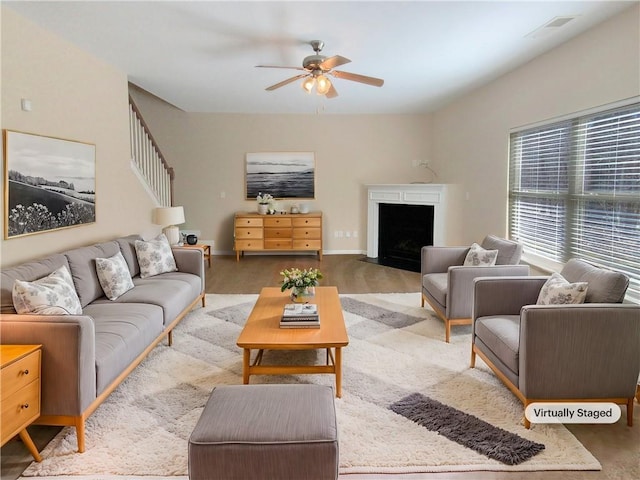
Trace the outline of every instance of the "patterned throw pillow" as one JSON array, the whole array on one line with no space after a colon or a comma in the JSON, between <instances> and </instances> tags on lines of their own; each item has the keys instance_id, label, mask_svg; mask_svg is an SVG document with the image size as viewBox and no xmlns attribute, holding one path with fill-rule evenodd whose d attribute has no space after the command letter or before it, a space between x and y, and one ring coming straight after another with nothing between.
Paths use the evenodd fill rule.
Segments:
<instances>
[{"instance_id":1,"label":"patterned throw pillow","mask_svg":"<svg viewBox=\"0 0 640 480\"><path fill-rule=\"evenodd\" d=\"M31 282L24 281L16 279L13 286L12 295L14 307L18 314L66 315L77 315L82 314L82 308L69 271L66 266L62 266L47 276Z\"/></svg>"},{"instance_id":2,"label":"patterned throw pillow","mask_svg":"<svg viewBox=\"0 0 640 480\"><path fill-rule=\"evenodd\" d=\"M588 282L569 283L560 273L553 273L543 286L540 292L537 303L539 305L574 304L579 304L584 303L587 291Z\"/></svg>"},{"instance_id":3,"label":"patterned throw pillow","mask_svg":"<svg viewBox=\"0 0 640 480\"><path fill-rule=\"evenodd\" d=\"M134 287L132 279L126 262L121 252L118 252L110 258L96 258L96 270L99 281L106 296L113 301L126 292Z\"/></svg>"},{"instance_id":4,"label":"patterned throw pillow","mask_svg":"<svg viewBox=\"0 0 640 480\"><path fill-rule=\"evenodd\" d=\"M486 250L476 243L473 243L471 246L469 251L466 256L463 266L491 266L495 265L498 254L498 250Z\"/></svg>"},{"instance_id":5,"label":"patterned throw pillow","mask_svg":"<svg viewBox=\"0 0 640 480\"><path fill-rule=\"evenodd\" d=\"M144 278L154 276L163 273L177 271L177 267L175 261L169 242L164 234L161 234L153 240L147 241L135 240L135 246L136 252L141 271L139 277Z\"/></svg>"}]
</instances>

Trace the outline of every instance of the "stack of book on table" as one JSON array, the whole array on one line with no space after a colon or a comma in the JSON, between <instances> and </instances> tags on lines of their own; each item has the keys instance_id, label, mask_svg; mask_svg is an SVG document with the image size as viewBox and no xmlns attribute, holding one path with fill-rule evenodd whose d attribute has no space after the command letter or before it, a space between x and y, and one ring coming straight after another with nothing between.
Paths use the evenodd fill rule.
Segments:
<instances>
[{"instance_id":1,"label":"stack of book on table","mask_svg":"<svg viewBox=\"0 0 640 480\"><path fill-rule=\"evenodd\" d=\"M280 328L319 328L320 324L318 312L316 304L286 304L280 322Z\"/></svg>"}]
</instances>

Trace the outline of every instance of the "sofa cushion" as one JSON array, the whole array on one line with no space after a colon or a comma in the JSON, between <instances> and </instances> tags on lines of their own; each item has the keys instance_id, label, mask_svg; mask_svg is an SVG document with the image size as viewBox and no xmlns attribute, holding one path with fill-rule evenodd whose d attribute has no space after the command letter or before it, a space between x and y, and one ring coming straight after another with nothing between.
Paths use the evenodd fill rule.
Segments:
<instances>
[{"instance_id":1,"label":"sofa cushion","mask_svg":"<svg viewBox=\"0 0 640 480\"><path fill-rule=\"evenodd\" d=\"M423 275L423 286L441 305L445 306L446 304L448 285L448 273L435 273L431 274Z\"/></svg>"},{"instance_id":2,"label":"sofa cushion","mask_svg":"<svg viewBox=\"0 0 640 480\"><path fill-rule=\"evenodd\" d=\"M16 279L27 281L33 281L39 279L48 275L62 266L68 267L68 263L66 257L62 254L55 254L41 259L29 262L13 267L2 268L0 275L1 303L1 313L16 313L13 303L13 286Z\"/></svg>"},{"instance_id":3,"label":"sofa cushion","mask_svg":"<svg viewBox=\"0 0 640 480\"><path fill-rule=\"evenodd\" d=\"M520 261L522 253L522 245L517 242L492 235L487 235L480 245L485 249L492 250L498 250L498 254L495 265L517 265Z\"/></svg>"},{"instance_id":4,"label":"sofa cushion","mask_svg":"<svg viewBox=\"0 0 640 480\"><path fill-rule=\"evenodd\" d=\"M133 279L135 287L122 295L112 302L105 298L99 299L94 302L95 304L116 303L121 303L125 304L134 303L146 303L161 307L163 311L164 326L166 326L175 320L179 314L187 308L195 299L200 294L199 283L197 290L187 282L180 280L168 278L163 278L163 274L155 277L142 279L138 277Z\"/></svg>"},{"instance_id":5,"label":"sofa cushion","mask_svg":"<svg viewBox=\"0 0 640 480\"><path fill-rule=\"evenodd\" d=\"M149 241L136 240L134 243L138 260L140 267L140 277L145 278L157 275L163 273L177 271L177 268L171 247L165 235L161 234L157 237Z\"/></svg>"},{"instance_id":6,"label":"sofa cushion","mask_svg":"<svg viewBox=\"0 0 640 480\"><path fill-rule=\"evenodd\" d=\"M117 242L112 241L104 243L78 248L65 252L77 293L83 308L95 300L105 295L97 275L95 263L95 258L107 258L113 256L120 250Z\"/></svg>"},{"instance_id":7,"label":"sofa cushion","mask_svg":"<svg viewBox=\"0 0 640 480\"><path fill-rule=\"evenodd\" d=\"M95 327L95 340L96 386L98 395L121 374L161 333L163 329L163 313L161 308L155 305L130 303L126 304L120 304L104 300L109 303L93 303L84 309L84 313L93 318Z\"/></svg>"},{"instance_id":8,"label":"sofa cushion","mask_svg":"<svg viewBox=\"0 0 640 480\"><path fill-rule=\"evenodd\" d=\"M96 258L96 270L100 283L105 294L110 300L114 300L134 287L133 281L129 271L129 268L121 252L119 250L116 254L108 258Z\"/></svg>"},{"instance_id":9,"label":"sofa cushion","mask_svg":"<svg viewBox=\"0 0 640 480\"><path fill-rule=\"evenodd\" d=\"M135 248L135 241L144 239L139 235L135 234L119 238L116 240L118 243L122 254L127 263L131 277L134 277L140 274L140 269Z\"/></svg>"},{"instance_id":10,"label":"sofa cushion","mask_svg":"<svg viewBox=\"0 0 640 480\"><path fill-rule=\"evenodd\" d=\"M570 282L587 282L589 287L586 296L585 303L622 303L629 284L629 280L627 276L621 273L597 267L585 261L576 259L571 259L565 265L560 274Z\"/></svg>"},{"instance_id":11,"label":"sofa cushion","mask_svg":"<svg viewBox=\"0 0 640 480\"><path fill-rule=\"evenodd\" d=\"M510 369L517 375L519 372L519 345L520 315L503 315L501 316L490 316L477 318L474 322L474 327L475 335L480 338L485 345Z\"/></svg>"},{"instance_id":12,"label":"sofa cushion","mask_svg":"<svg viewBox=\"0 0 640 480\"><path fill-rule=\"evenodd\" d=\"M537 301L537 305L579 304L584 303L588 289L588 284L584 282L569 283L562 275L554 272L541 288Z\"/></svg>"},{"instance_id":13,"label":"sofa cushion","mask_svg":"<svg viewBox=\"0 0 640 480\"><path fill-rule=\"evenodd\" d=\"M470 248L466 256L464 261L463 266L491 266L495 265L498 254L498 250L488 250L483 248L479 245L477 243L473 243Z\"/></svg>"},{"instance_id":14,"label":"sofa cushion","mask_svg":"<svg viewBox=\"0 0 640 480\"><path fill-rule=\"evenodd\" d=\"M68 315L75 315L82 314L82 309L70 274L67 267L63 265L47 276L31 282L16 279L13 288L13 300L15 309L18 314Z\"/></svg>"}]
</instances>

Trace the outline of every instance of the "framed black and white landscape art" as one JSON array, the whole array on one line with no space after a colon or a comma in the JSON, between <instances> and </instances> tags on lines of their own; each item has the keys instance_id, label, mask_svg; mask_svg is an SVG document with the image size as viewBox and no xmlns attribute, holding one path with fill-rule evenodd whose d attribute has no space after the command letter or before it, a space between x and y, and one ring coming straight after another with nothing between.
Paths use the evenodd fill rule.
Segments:
<instances>
[{"instance_id":1,"label":"framed black and white landscape art","mask_svg":"<svg viewBox=\"0 0 640 480\"><path fill-rule=\"evenodd\" d=\"M260 153L246 153L246 186L245 191L247 200L255 200L259 193L271 194L275 199L315 199L315 156L313 152L260 152Z\"/></svg>"},{"instance_id":2,"label":"framed black and white landscape art","mask_svg":"<svg viewBox=\"0 0 640 480\"><path fill-rule=\"evenodd\" d=\"M8 130L4 130L5 186L5 239L94 223L96 218L95 207L95 188L96 178L95 145L81 142Z\"/></svg>"}]
</instances>

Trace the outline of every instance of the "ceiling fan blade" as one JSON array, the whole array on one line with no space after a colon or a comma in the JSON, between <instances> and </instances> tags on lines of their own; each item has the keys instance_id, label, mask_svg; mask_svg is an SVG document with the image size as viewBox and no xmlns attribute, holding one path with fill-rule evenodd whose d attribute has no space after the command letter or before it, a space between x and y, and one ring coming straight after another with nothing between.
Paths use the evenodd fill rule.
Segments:
<instances>
[{"instance_id":1,"label":"ceiling fan blade","mask_svg":"<svg viewBox=\"0 0 640 480\"><path fill-rule=\"evenodd\" d=\"M278 83L266 88L265 90L270 91L272 91L286 85L304 77L309 76L306 74L301 74L296 76L295 76Z\"/></svg>"},{"instance_id":2,"label":"ceiling fan blade","mask_svg":"<svg viewBox=\"0 0 640 480\"><path fill-rule=\"evenodd\" d=\"M366 76L347 72L341 71L331 71L330 74L338 78L354 81L362 83L373 86L381 87L384 83L384 80L373 77Z\"/></svg>"},{"instance_id":3,"label":"ceiling fan blade","mask_svg":"<svg viewBox=\"0 0 640 480\"><path fill-rule=\"evenodd\" d=\"M325 95L328 98L334 98L338 96L338 93L335 88L333 84L332 83L329 89Z\"/></svg>"},{"instance_id":4,"label":"ceiling fan blade","mask_svg":"<svg viewBox=\"0 0 640 480\"><path fill-rule=\"evenodd\" d=\"M299 67L279 66L261 65L257 65L254 67L259 68L270 68L289 69L294 69L296 70L307 71L303 68Z\"/></svg>"},{"instance_id":5,"label":"ceiling fan blade","mask_svg":"<svg viewBox=\"0 0 640 480\"><path fill-rule=\"evenodd\" d=\"M347 58L343 57L339 55L337 55L327 58L319 65L321 69L326 70L324 71L330 70L338 66L346 64L351 62L351 60Z\"/></svg>"}]
</instances>

